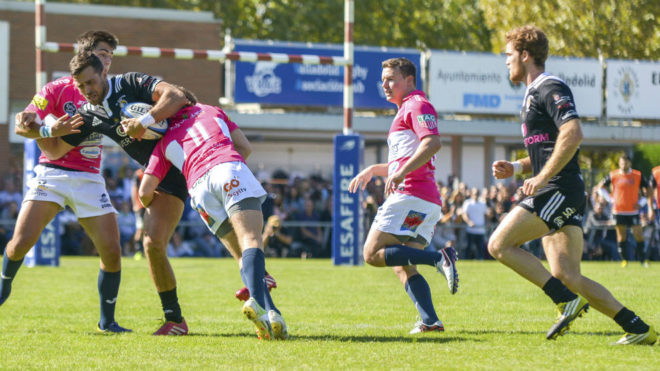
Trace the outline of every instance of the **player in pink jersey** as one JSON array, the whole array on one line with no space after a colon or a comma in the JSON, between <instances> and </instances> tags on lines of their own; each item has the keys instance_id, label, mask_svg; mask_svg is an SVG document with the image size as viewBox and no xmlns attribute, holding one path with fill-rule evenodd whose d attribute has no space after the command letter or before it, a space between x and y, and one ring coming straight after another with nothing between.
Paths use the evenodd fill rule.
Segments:
<instances>
[{"instance_id":1,"label":"player in pink jersey","mask_svg":"<svg viewBox=\"0 0 660 371\"><path fill-rule=\"evenodd\" d=\"M243 314L255 324L260 339L284 339L288 337L286 323L271 299L265 280L265 262L261 233L263 226L261 203L266 196L266 192L247 166L243 157L234 147L233 138L246 139L236 124L231 121L221 109L203 104L196 104L184 108L171 117L168 131L154 148L139 189L140 200L147 207L152 200L156 187L173 165L180 169L185 177L193 208L198 211L208 228L228 247L239 246L242 257L241 277L251 296L242 307ZM189 101L197 101L189 96Z\"/></svg>"},{"instance_id":2,"label":"player in pink jersey","mask_svg":"<svg viewBox=\"0 0 660 371\"><path fill-rule=\"evenodd\" d=\"M93 135L59 159L52 159L42 153L34 170L37 175L28 183L29 189L24 198L12 239L7 244L3 261L2 282L0 289L0 304L9 297L12 281L26 254L37 241L44 228L65 206L71 207L98 250L101 259L98 285L101 312L98 330L102 332L115 333L132 331L118 325L114 318L115 306L120 283L121 257L116 211L110 202L103 178L100 173L101 151L101 135ZM26 109L17 115L15 133L26 137L37 138L38 146L49 146L49 136L75 132L80 119L75 116L78 108L87 101L75 86L72 77L64 77L49 83L36 95ZM101 59L107 72L110 67L113 52L117 45L116 36L104 31L90 31L77 38L79 49L91 51Z\"/></svg>"},{"instance_id":3,"label":"player in pink jersey","mask_svg":"<svg viewBox=\"0 0 660 371\"><path fill-rule=\"evenodd\" d=\"M365 262L376 267L391 266L418 310L421 318L410 333L412 334L433 331L445 331L442 322L438 319L432 301L430 289L427 282L416 269L416 263L434 266L446 277L451 294L457 293L458 285L458 274L455 267L456 253L451 247L435 252L423 250L431 241L434 228L441 215L441 200L435 183L433 159L441 144L437 126L437 114L423 92L416 89L416 67L410 60L403 58L394 58L382 62L382 86L388 101L397 105L398 110L388 134L389 162L369 166L352 179L349 185L349 191L354 193L360 189L364 190L374 176L387 177L385 188L387 199L379 209L366 239L363 252Z\"/></svg>"}]
</instances>

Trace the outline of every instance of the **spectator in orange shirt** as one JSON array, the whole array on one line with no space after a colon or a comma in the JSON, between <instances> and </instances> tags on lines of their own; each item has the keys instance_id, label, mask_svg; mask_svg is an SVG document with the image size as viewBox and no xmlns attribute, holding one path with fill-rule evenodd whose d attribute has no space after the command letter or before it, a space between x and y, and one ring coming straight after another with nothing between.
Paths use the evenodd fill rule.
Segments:
<instances>
[{"instance_id":1,"label":"spectator in orange shirt","mask_svg":"<svg viewBox=\"0 0 660 371\"><path fill-rule=\"evenodd\" d=\"M619 169L613 171L599 182L600 193L607 199L611 199L612 207L612 213L614 217L617 237L618 251L621 257L622 267L627 266L627 257L625 253L627 242L627 232L630 227L637 243L636 246L637 256L642 264L646 264L644 251L645 249L639 212L639 192L641 191L648 195L647 188L648 182L642 175L640 171L631 168L631 158L624 154L619 157ZM608 192L610 185L612 192L611 198Z\"/></svg>"}]
</instances>

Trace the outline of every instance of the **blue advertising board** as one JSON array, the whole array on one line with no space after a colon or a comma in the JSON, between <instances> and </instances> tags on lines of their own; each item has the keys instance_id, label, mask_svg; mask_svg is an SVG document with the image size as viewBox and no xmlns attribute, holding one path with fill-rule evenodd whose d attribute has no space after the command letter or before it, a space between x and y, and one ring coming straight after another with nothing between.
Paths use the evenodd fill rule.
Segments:
<instances>
[{"instance_id":1,"label":"blue advertising board","mask_svg":"<svg viewBox=\"0 0 660 371\"><path fill-rule=\"evenodd\" d=\"M279 105L316 106L343 106L344 66L297 64L279 64L272 62L236 62L234 100L238 103L255 103ZM418 86L421 86L420 62L421 54L413 49L389 49L369 47L355 47L353 74L354 108L389 109L397 107L386 101L381 85L382 60L397 57L406 57L417 65L417 76ZM331 44L270 43L261 41L235 40L235 51L265 53L276 53L298 55L343 56L343 46Z\"/></svg>"},{"instance_id":2,"label":"blue advertising board","mask_svg":"<svg viewBox=\"0 0 660 371\"><path fill-rule=\"evenodd\" d=\"M59 266L59 260L61 248L61 242L59 236L59 224L58 217L55 217L44 229L35 245L26 255L23 263L28 266L44 265L53 266ZM34 168L38 163L41 152L35 140L30 139L26 139L24 145L24 172L23 177L24 181L23 194L27 192L27 185L29 181L35 177Z\"/></svg>"},{"instance_id":3,"label":"blue advertising board","mask_svg":"<svg viewBox=\"0 0 660 371\"><path fill-rule=\"evenodd\" d=\"M334 139L335 162L333 176L333 221L332 256L334 265L359 265L363 263L362 253L364 234L362 199L362 190L352 194L348 190L348 186L352 178L356 176L363 167L364 139L361 135L346 135L338 134Z\"/></svg>"}]
</instances>

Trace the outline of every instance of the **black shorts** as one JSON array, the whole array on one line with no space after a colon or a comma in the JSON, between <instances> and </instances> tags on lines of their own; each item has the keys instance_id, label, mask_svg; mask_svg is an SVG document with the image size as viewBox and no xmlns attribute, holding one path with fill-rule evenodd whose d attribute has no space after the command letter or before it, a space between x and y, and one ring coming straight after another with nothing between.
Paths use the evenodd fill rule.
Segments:
<instances>
[{"instance_id":1,"label":"black shorts","mask_svg":"<svg viewBox=\"0 0 660 371\"><path fill-rule=\"evenodd\" d=\"M582 189L571 190L553 187L540 190L536 195L523 199L518 205L541 218L552 232L560 229L566 225L574 225L582 228L583 217L586 204L586 195Z\"/></svg>"},{"instance_id":2,"label":"black shorts","mask_svg":"<svg viewBox=\"0 0 660 371\"><path fill-rule=\"evenodd\" d=\"M188 196L187 184L184 176L178 169L173 166L168 172L161 182L157 188L157 190L170 194L179 198L185 203L189 195Z\"/></svg>"},{"instance_id":3,"label":"black shorts","mask_svg":"<svg viewBox=\"0 0 660 371\"><path fill-rule=\"evenodd\" d=\"M640 218L639 214L630 215L626 215L614 214L615 224L615 225L632 226L640 225Z\"/></svg>"}]
</instances>

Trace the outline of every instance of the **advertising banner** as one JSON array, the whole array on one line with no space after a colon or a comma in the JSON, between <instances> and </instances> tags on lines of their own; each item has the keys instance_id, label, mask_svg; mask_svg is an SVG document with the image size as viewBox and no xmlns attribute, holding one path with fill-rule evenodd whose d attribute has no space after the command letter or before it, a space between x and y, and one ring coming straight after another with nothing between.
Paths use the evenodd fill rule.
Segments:
<instances>
[{"instance_id":1,"label":"advertising banner","mask_svg":"<svg viewBox=\"0 0 660 371\"><path fill-rule=\"evenodd\" d=\"M461 113L472 113L518 115L525 92L525 84L511 84L506 65L506 56L486 53L466 53L443 51L433 51L430 59L429 72L430 85L429 98L438 112ZM597 59L579 59L549 58L546 62L546 71L551 74L557 76L566 82L573 92L578 112L581 116L600 117L602 110L602 69Z\"/></svg>"},{"instance_id":2,"label":"advertising banner","mask_svg":"<svg viewBox=\"0 0 660 371\"><path fill-rule=\"evenodd\" d=\"M333 221L332 244L332 257L334 265L362 265L362 252L364 237L364 229L361 190L355 193L349 193L348 188L349 182L362 170L364 147L364 138L360 135L336 135L334 139L335 162L333 176Z\"/></svg>"},{"instance_id":3,"label":"advertising banner","mask_svg":"<svg viewBox=\"0 0 660 371\"><path fill-rule=\"evenodd\" d=\"M316 106L343 106L344 66L297 64L281 64L270 62L236 62L235 103L255 103L279 105ZM411 49L387 49L364 47L356 47L354 52L353 83L355 108L387 109L396 107L385 100L381 85L381 62L387 59L397 57L406 57L418 66L417 81L421 81L420 64L420 53ZM268 43L236 40L235 51L300 55L343 56L343 46L326 44L310 45L298 43Z\"/></svg>"},{"instance_id":4,"label":"advertising banner","mask_svg":"<svg viewBox=\"0 0 660 371\"><path fill-rule=\"evenodd\" d=\"M617 118L656 119L660 118L660 74L660 62L650 62L615 60L607 60L607 114L609 118Z\"/></svg>"}]
</instances>

